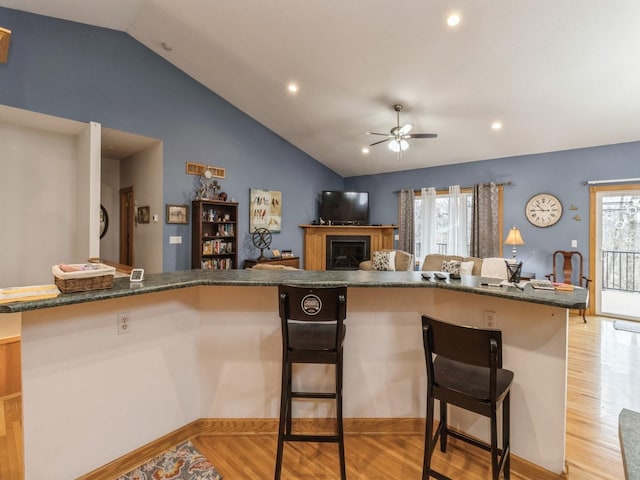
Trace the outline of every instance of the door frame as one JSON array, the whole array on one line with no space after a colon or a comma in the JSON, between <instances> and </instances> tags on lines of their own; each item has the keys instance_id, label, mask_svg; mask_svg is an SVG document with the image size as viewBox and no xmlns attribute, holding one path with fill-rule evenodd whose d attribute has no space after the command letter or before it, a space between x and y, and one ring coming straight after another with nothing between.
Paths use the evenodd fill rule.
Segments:
<instances>
[{"instance_id":1,"label":"door frame","mask_svg":"<svg viewBox=\"0 0 640 480\"><path fill-rule=\"evenodd\" d=\"M119 263L123 265L134 266L134 215L135 211L133 186L131 186L120 189L119 196L120 230L119 228Z\"/></svg>"},{"instance_id":2,"label":"door frame","mask_svg":"<svg viewBox=\"0 0 640 480\"><path fill-rule=\"evenodd\" d=\"M596 296L596 285L599 284L597 276L599 271L602 260L600 255L599 242L597 236L598 231L597 226L599 221L598 216L599 211L597 198L599 193L621 191L632 191L637 190L640 195L640 184L614 184L610 185L591 185L589 189L590 201L589 242L590 245L589 250L590 255L589 270L589 277L592 281L589 288L589 297L594 300L590 301L586 314L593 315L599 310L600 298Z\"/></svg>"}]
</instances>

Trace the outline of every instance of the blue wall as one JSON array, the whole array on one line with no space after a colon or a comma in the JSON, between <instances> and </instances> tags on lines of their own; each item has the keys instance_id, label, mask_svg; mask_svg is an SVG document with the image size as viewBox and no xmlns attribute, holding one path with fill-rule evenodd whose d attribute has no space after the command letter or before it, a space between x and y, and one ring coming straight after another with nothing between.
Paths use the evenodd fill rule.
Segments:
<instances>
[{"instance_id":1,"label":"blue wall","mask_svg":"<svg viewBox=\"0 0 640 480\"><path fill-rule=\"evenodd\" d=\"M640 177L640 142L490 160L368 176L352 177L345 179L345 190L370 190L371 223L397 223L397 192L401 189L419 189L423 187L445 188L451 185L469 186L475 183L493 182L500 183L513 182L504 188L504 231L513 226L519 227L526 245L518 247L518 258L526 261L523 268L528 272L535 272L539 278L551 271L551 253L557 249L571 250L571 240L578 240L578 249L588 258L589 242L589 187L582 184L588 180L634 178ZM539 228L532 225L525 219L524 208L529 197L541 192L552 193L560 199L563 205L563 216L556 225L546 228ZM575 221L572 217L578 213L582 221ZM576 211L569 210L570 204L578 207ZM510 256L508 248L503 252Z\"/></svg>"},{"instance_id":2,"label":"blue wall","mask_svg":"<svg viewBox=\"0 0 640 480\"><path fill-rule=\"evenodd\" d=\"M640 177L640 142L517 157L343 179L252 119L124 33L0 8L0 25L13 30L9 62L0 66L0 103L20 108L86 122L95 121L107 127L161 139L164 143L164 203L189 203L193 190L193 177L184 173L186 160L226 167L228 177L221 182L222 190L240 202L240 259L257 255L248 236L248 205L250 188L281 190L283 195L283 232L274 235L273 248L286 249L302 254L302 233L298 226L316 219L318 198L323 189L369 190L371 201L371 223L397 223L397 191L403 188L446 187L453 184L468 185L480 182L513 182L505 190L504 227L520 227L526 244L519 249L519 257L528 259L524 269L541 275L550 271L552 250L569 248L575 238L581 251L588 253L589 189L581 182L591 179ZM534 228L524 217L524 205L529 198L539 192L554 193L563 203L565 212L559 223L547 229ZM164 270L178 270L190 267L190 225L164 225ZM183 245L168 245L169 235L183 235ZM579 223L570 218L577 213L583 218ZM569 211L570 204L578 206L576 211Z\"/></svg>"},{"instance_id":3,"label":"blue wall","mask_svg":"<svg viewBox=\"0 0 640 480\"><path fill-rule=\"evenodd\" d=\"M298 225L311 222L317 215L317 199L323 189L342 189L344 179L267 129L130 37L126 33L0 8L0 25L12 31L9 63L0 65L0 104L85 122L94 121L107 127L160 139L164 142L164 203L179 204L190 203L194 189L194 177L185 173L185 162L190 161L225 167L228 178L221 181L222 190L239 202L240 260L258 255L248 236L249 190L253 188L282 191L283 219L281 234L274 234L272 248L288 249L302 255L302 232ZM164 244L163 267L165 271L190 269L190 225L165 225L163 231ZM168 245L169 235L182 235L183 245Z\"/></svg>"}]
</instances>

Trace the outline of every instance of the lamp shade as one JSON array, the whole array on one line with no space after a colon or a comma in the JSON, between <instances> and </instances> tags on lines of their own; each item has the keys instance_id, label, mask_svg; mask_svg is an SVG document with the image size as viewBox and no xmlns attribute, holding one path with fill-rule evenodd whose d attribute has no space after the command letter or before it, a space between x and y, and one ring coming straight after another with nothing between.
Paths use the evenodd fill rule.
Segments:
<instances>
[{"instance_id":1,"label":"lamp shade","mask_svg":"<svg viewBox=\"0 0 640 480\"><path fill-rule=\"evenodd\" d=\"M524 242L519 229L515 227L512 227L509 232L507 237L504 242L505 244L512 245L524 245Z\"/></svg>"},{"instance_id":2,"label":"lamp shade","mask_svg":"<svg viewBox=\"0 0 640 480\"><path fill-rule=\"evenodd\" d=\"M516 249L516 245L525 245L520 232L518 228L512 227L510 230L508 235L504 243L512 246L512 255L514 262L517 254Z\"/></svg>"}]
</instances>

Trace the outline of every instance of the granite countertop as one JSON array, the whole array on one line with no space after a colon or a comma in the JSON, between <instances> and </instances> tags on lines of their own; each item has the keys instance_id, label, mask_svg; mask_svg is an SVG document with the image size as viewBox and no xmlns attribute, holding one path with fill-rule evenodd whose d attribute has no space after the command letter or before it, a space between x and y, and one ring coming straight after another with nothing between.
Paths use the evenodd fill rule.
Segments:
<instances>
[{"instance_id":1,"label":"granite countertop","mask_svg":"<svg viewBox=\"0 0 640 480\"><path fill-rule=\"evenodd\" d=\"M424 280L420 272L338 271L270 270L258 270L247 269L222 271L206 270L193 270L155 274L146 274L143 282L136 284L130 283L128 277L114 279L113 288L86 292L61 294L56 298L11 303L0 305L0 313L12 313L68 305L198 286L276 286L281 283L297 285L323 286L342 285L359 288L437 288L497 297L564 308L578 309L587 307L588 291L578 287L573 292L559 291L535 290L528 284L521 290L513 286L493 287L480 285L488 280L481 277L465 276L457 281L453 279L444 281Z\"/></svg>"},{"instance_id":2,"label":"granite countertop","mask_svg":"<svg viewBox=\"0 0 640 480\"><path fill-rule=\"evenodd\" d=\"M626 480L640 480L640 475L640 441L640 413L632 410L622 409L619 415L619 436L625 476Z\"/></svg>"}]
</instances>

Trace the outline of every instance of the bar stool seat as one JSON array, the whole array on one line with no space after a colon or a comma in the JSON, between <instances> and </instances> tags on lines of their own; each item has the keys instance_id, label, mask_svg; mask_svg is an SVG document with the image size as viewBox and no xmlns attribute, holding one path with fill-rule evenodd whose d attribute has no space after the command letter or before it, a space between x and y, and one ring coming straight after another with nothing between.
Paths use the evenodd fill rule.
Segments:
<instances>
[{"instance_id":1,"label":"bar stool seat","mask_svg":"<svg viewBox=\"0 0 640 480\"><path fill-rule=\"evenodd\" d=\"M514 372L502 368L502 349L501 332L497 330L488 330L445 323L423 314L422 318L423 340L427 370L427 406L423 471L423 480L433 477L442 480L451 480L444 475L431 469L432 456L438 441L442 452L446 452L448 435L491 452L492 480L498 480L503 473L505 480L510 479L510 390L514 377ZM491 443L486 443L456 430L449 430L447 420L447 404L453 405L490 418L491 430ZM502 448L498 448L497 421L497 409L502 405ZM440 422L434 436L433 427L435 398L440 402Z\"/></svg>"},{"instance_id":2,"label":"bar stool seat","mask_svg":"<svg viewBox=\"0 0 640 480\"><path fill-rule=\"evenodd\" d=\"M341 480L346 480L342 403L343 356L343 343L346 331L345 327L347 288L343 286L337 287L310 288L286 285L280 285L278 289L279 297L279 313L281 321L283 354L280 412L275 473L275 480L280 480L285 442L330 442L338 444ZM336 403L336 434L301 434L292 432L292 399L333 399ZM298 363L335 365L335 390L331 392L297 391L292 390L293 364Z\"/></svg>"}]
</instances>

